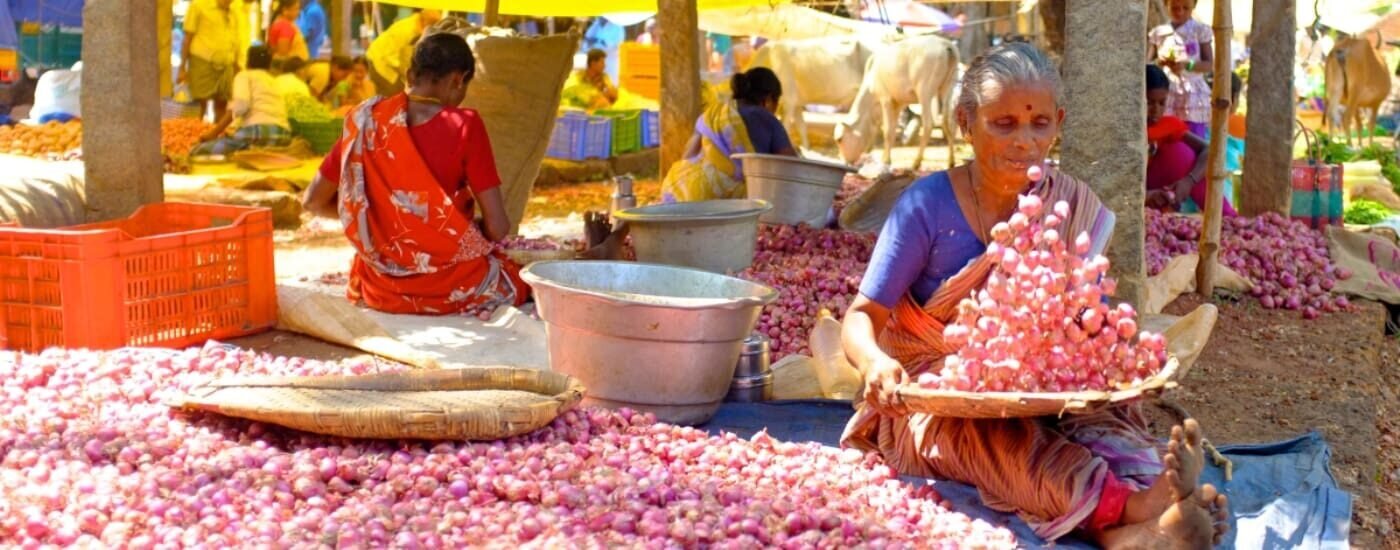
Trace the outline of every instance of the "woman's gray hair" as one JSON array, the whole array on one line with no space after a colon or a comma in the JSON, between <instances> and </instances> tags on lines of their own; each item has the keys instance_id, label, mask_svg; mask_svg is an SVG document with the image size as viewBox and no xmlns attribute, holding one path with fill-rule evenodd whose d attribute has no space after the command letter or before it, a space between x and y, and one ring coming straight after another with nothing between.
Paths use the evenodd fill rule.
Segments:
<instances>
[{"instance_id":1,"label":"woman's gray hair","mask_svg":"<svg viewBox=\"0 0 1400 550\"><path fill-rule=\"evenodd\" d=\"M955 109L969 118L984 101L985 86L995 84L999 90L1014 86L1038 84L1051 86L1057 106L1063 105L1064 98L1058 69L1042 51L1030 43L1017 41L1003 43L988 50L974 59L961 79L961 89Z\"/></svg>"}]
</instances>

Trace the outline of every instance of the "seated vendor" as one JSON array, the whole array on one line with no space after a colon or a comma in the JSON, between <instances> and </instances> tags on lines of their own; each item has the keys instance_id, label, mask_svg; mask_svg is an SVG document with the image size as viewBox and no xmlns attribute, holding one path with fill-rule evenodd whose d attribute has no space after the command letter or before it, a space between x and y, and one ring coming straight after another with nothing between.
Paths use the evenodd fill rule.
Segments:
<instances>
[{"instance_id":1,"label":"seated vendor","mask_svg":"<svg viewBox=\"0 0 1400 550\"><path fill-rule=\"evenodd\" d=\"M495 309L496 305L523 305L531 291L518 276L520 267L492 248L511 229L484 121L475 110L459 108L475 69L474 56L464 39L456 34L440 33L424 37L415 48L407 91L387 97L375 97L357 106L346 120L346 133L328 155L303 198L304 209L324 217L338 217L357 252L349 273L348 298L374 309L391 313L444 314ZM481 222L473 219L479 211Z\"/></svg>"},{"instance_id":2,"label":"seated vendor","mask_svg":"<svg viewBox=\"0 0 1400 550\"><path fill-rule=\"evenodd\" d=\"M565 106L591 110L608 108L618 99L619 93L606 71L607 53L599 48L588 51L586 68L574 72L566 82L561 102Z\"/></svg>"},{"instance_id":3,"label":"seated vendor","mask_svg":"<svg viewBox=\"0 0 1400 550\"><path fill-rule=\"evenodd\" d=\"M1199 136L1190 132L1186 123L1180 119L1165 114L1170 85L1170 81L1163 70L1155 65L1145 65L1149 158L1146 172L1147 206L1172 211L1181 211L1183 201L1189 199L1198 204L1204 203L1207 190L1206 172L1207 158L1207 143ZM1227 197L1222 208L1223 216L1234 217L1236 213Z\"/></svg>"},{"instance_id":4,"label":"seated vendor","mask_svg":"<svg viewBox=\"0 0 1400 550\"><path fill-rule=\"evenodd\" d=\"M785 129L775 114L782 92L780 81L769 68L758 67L742 73L736 73L731 79L732 101L712 101L695 124L695 132L687 146L684 157L671 166L662 183L662 200L668 202L681 202L746 197L742 171L742 163L730 157L740 153L756 153L798 156Z\"/></svg>"},{"instance_id":5,"label":"seated vendor","mask_svg":"<svg viewBox=\"0 0 1400 550\"><path fill-rule=\"evenodd\" d=\"M353 69L353 60L347 56L333 56L329 61L319 61L311 63L307 69L307 81L314 97L320 100L325 101L329 94L341 82L347 79Z\"/></svg>"},{"instance_id":6,"label":"seated vendor","mask_svg":"<svg viewBox=\"0 0 1400 550\"><path fill-rule=\"evenodd\" d=\"M1193 419L1174 429L1162 456L1138 405L1121 405L1093 414L1046 418L969 419L910 412L895 389L942 365L945 356L955 351L942 338L944 326L955 321L959 302L985 285L994 259L985 254L993 226L1012 217L1019 194L1037 194L1045 204L1067 201L1073 213L1061 222L1064 235L1086 232L1092 237L1091 253L1102 250L1108 240L1113 217L1087 185L1055 170L1038 171L1059 133L1065 112L1057 70L1044 54L1028 43L1012 42L996 46L974 60L963 77L955 112L958 124L975 152L971 162L920 179L901 195L880 234L859 293L842 323L843 348L864 379L863 397L842 438L843 445L878 453L900 474L953 480L976 486L986 504L1000 510L1018 512L1042 538L1052 541L1075 532L1107 548L1209 548L1226 531L1227 500L1211 486L1198 483L1204 460L1200 427Z\"/></svg>"},{"instance_id":7,"label":"seated vendor","mask_svg":"<svg viewBox=\"0 0 1400 550\"><path fill-rule=\"evenodd\" d=\"M274 80L275 87L285 100L296 96L312 97L312 91L305 78L306 72L305 62L300 58L292 57L276 62L278 73Z\"/></svg>"},{"instance_id":8,"label":"seated vendor","mask_svg":"<svg viewBox=\"0 0 1400 550\"><path fill-rule=\"evenodd\" d=\"M351 63L349 75L327 91L322 100L333 108L352 107L376 95L376 87L370 76L370 66L364 57L357 57Z\"/></svg>"},{"instance_id":9,"label":"seated vendor","mask_svg":"<svg viewBox=\"0 0 1400 550\"><path fill-rule=\"evenodd\" d=\"M269 71L272 61L271 51L266 47L259 45L248 48L247 68L236 74L233 81L231 100L225 113L202 138L202 142L191 151L192 157L226 154L249 148L285 146L291 139L285 101L279 92L274 78ZM230 137L226 134L231 125L237 128Z\"/></svg>"}]
</instances>

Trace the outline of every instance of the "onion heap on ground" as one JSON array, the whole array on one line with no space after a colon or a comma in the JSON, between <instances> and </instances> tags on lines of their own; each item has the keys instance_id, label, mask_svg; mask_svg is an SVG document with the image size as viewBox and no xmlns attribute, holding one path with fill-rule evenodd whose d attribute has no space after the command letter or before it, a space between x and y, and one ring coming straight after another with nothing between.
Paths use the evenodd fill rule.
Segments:
<instances>
[{"instance_id":1,"label":"onion heap on ground","mask_svg":"<svg viewBox=\"0 0 1400 550\"><path fill-rule=\"evenodd\" d=\"M0 356L0 535L0 545L27 548L48 544L130 548L259 546L371 548L378 547L712 547L717 548L857 546L900 548L1015 547L1011 532L951 510L930 488L905 485L875 455L808 444L779 443L762 433L749 440L657 423L649 416L628 411L574 410L533 434L492 443L359 441L318 436L210 414L174 412L159 403L168 392L183 391L213 378L234 375L361 374L395 368L366 362L332 363L262 356L212 343L201 350L48 351L38 355L10 353Z\"/></svg>"},{"instance_id":2,"label":"onion heap on ground","mask_svg":"<svg viewBox=\"0 0 1400 550\"><path fill-rule=\"evenodd\" d=\"M808 336L823 308L840 320L857 293L874 247L875 235L835 230L813 229L804 225L794 226L761 225L757 239L755 257L751 267L739 273L738 277L773 287L779 291L779 298L763 309L756 330L770 337L771 359L776 361L790 354L810 354Z\"/></svg>"},{"instance_id":3,"label":"onion heap on ground","mask_svg":"<svg viewBox=\"0 0 1400 550\"><path fill-rule=\"evenodd\" d=\"M1352 274L1348 269L1332 265L1327 239L1321 232L1279 214L1270 212L1257 217L1236 217L1222 219L1220 262L1253 282L1252 294L1267 309L1300 310L1306 319L1316 318L1322 313L1347 309L1350 304L1345 296L1330 294L1337 281L1348 279ZM1146 212L1146 252L1149 276L1160 273L1172 257L1196 253L1201 230L1200 218L1165 214L1148 208Z\"/></svg>"},{"instance_id":4,"label":"onion heap on ground","mask_svg":"<svg viewBox=\"0 0 1400 550\"><path fill-rule=\"evenodd\" d=\"M994 240L986 249L995 264L984 288L959 303L957 320L944 328L943 339L957 350L946 357L942 367L920 375L916 383L925 388L970 391L1050 392L1115 389L1134 385L1159 372L1167 359L1165 339L1160 335L1144 331L1140 335L1133 306L1123 303L1112 309L1102 298L1113 293L1116 283L1105 275L1110 265L1104 256L1082 259L1091 249L1089 234L1081 233L1068 244L1056 228L1070 215L1068 203L1058 201L1051 212L1041 216L1042 202L1037 196L1021 196L1016 214L991 229Z\"/></svg>"}]
</instances>

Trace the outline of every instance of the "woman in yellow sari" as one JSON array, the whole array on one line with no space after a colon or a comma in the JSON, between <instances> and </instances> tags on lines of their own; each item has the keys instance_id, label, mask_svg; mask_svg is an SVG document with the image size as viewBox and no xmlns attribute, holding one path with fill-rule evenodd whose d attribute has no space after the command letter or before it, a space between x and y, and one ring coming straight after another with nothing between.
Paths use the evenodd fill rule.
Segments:
<instances>
[{"instance_id":1,"label":"woman in yellow sari","mask_svg":"<svg viewBox=\"0 0 1400 550\"><path fill-rule=\"evenodd\" d=\"M1159 449L1136 405L1119 406L1100 413L1056 418L969 419L910 412L901 401L896 388L942 365L945 356L956 351L943 340L943 328L957 317L958 303L985 285L994 262L985 253L992 226L1011 217L1020 194L1036 194L1048 205L1062 200L1072 205L1071 216L1063 220L1066 235L1089 234L1096 252L1106 245L1114 218L1087 185L1054 170L1038 175L1064 117L1057 70L1040 51L1025 43L1009 43L993 48L972 62L965 74L955 112L960 127L976 153L969 163L927 176L904 191L883 228L858 295L842 323L843 349L864 377L863 397L842 438L843 445L878 453L901 474L956 480L977 487L988 507L1020 513L1041 537L1052 541L1076 531L1107 548L1208 548L1224 534L1228 502L1211 486L1198 483L1204 460L1200 427L1193 419L1174 429L1169 444Z\"/></svg>"},{"instance_id":2,"label":"woman in yellow sari","mask_svg":"<svg viewBox=\"0 0 1400 550\"><path fill-rule=\"evenodd\" d=\"M687 146L685 156L671 167L662 182L662 202L682 202L746 197L741 161L730 158L739 153L758 153L797 156L785 129L775 115L782 92L781 83L770 69L759 67L733 76L731 80L732 101L711 101L696 123L695 133Z\"/></svg>"}]
</instances>

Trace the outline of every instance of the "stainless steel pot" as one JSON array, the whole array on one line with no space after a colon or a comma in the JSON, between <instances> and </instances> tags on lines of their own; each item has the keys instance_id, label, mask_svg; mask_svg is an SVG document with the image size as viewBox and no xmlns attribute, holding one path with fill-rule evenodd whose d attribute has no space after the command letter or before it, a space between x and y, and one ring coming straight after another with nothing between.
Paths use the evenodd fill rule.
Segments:
<instances>
[{"instance_id":1,"label":"stainless steel pot","mask_svg":"<svg viewBox=\"0 0 1400 550\"><path fill-rule=\"evenodd\" d=\"M732 199L654 205L620 210L615 217L628 223L638 261L701 269L716 273L733 273L748 268L753 262L759 216L772 208L767 202L754 200Z\"/></svg>"},{"instance_id":2,"label":"stainless steel pot","mask_svg":"<svg viewBox=\"0 0 1400 550\"><path fill-rule=\"evenodd\" d=\"M851 166L788 156L745 153L731 157L742 162L747 195L751 199L763 200L773 205L773 209L760 216L761 223L795 225L802 223L817 226L824 222L846 173L856 171Z\"/></svg>"},{"instance_id":3,"label":"stainless steel pot","mask_svg":"<svg viewBox=\"0 0 1400 550\"><path fill-rule=\"evenodd\" d=\"M762 307L777 298L777 292L767 286L699 270L628 262L584 261L544 261L527 266L520 274L535 292L539 314L544 321L551 369L577 378L588 388L583 404L616 408L628 407L656 414L658 419L677 424L698 424L707 420L715 413L730 386L744 343L755 327Z\"/></svg>"}]
</instances>

